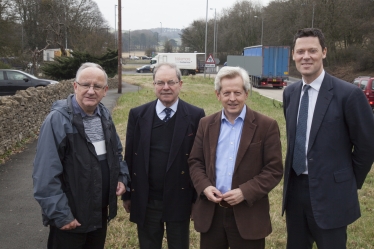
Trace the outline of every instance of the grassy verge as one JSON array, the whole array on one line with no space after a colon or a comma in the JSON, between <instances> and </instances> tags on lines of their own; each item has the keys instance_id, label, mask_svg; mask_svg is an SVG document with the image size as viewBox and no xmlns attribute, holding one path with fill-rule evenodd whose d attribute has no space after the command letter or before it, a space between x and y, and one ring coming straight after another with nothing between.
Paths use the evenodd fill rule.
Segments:
<instances>
[{"instance_id":1,"label":"grassy verge","mask_svg":"<svg viewBox=\"0 0 374 249\"><path fill-rule=\"evenodd\" d=\"M374 229L371 227L374 222L374 169L372 169L364 185L363 189L359 191L361 205L362 217L348 228L348 241L347 248L354 249L374 249L372 238L374 238ZM125 75L124 80L125 82L142 86L142 90L138 92L124 94L119 100L118 104L113 113L113 118L120 136L123 144L125 144L125 138L128 115L130 109L155 99L151 81L151 75L143 76L145 75L129 76ZM213 79L190 76L182 78L184 82L180 96L182 99L190 103L203 108L207 115L214 113L221 109L221 106L214 94ZM110 223L106 244L106 248L139 248L136 227L133 223L129 222L129 215L125 213L121 201L119 204L119 210L117 218ZM273 233L266 238L266 249L274 249L285 248L286 242L286 231L285 218L281 216L282 191L283 181L270 193L271 211L271 216L273 228ZM252 97L248 98L247 103L252 109L269 116L277 120L280 127L283 156L285 158L286 149L285 122L281 105L260 95L254 91ZM199 235L193 228L193 222L191 222L190 237L190 249L199 248ZM164 239L163 248L167 248L166 239Z\"/></svg>"}]
</instances>

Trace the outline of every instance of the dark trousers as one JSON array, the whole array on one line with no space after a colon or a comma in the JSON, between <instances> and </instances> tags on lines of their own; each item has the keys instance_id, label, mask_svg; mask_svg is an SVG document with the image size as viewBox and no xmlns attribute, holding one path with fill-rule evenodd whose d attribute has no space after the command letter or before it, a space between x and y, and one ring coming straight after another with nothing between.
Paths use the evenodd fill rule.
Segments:
<instances>
[{"instance_id":1,"label":"dark trousers","mask_svg":"<svg viewBox=\"0 0 374 249\"><path fill-rule=\"evenodd\" d=\"M100 228L91 232L85 233L78 233L70 232L66 230L61 230L54 226L50 226L50 231L48 241L48 249L103 249L105 243L107 228L107 218L108 212L106 207L102 213L102 228Z\"/></svg>"},{"instance_id":2,"label":"dark trousers","mask_svg":"<svg viewBox=\"0 0 374 249\"><path fill-rule=\"evenodd\" d=\"M201 233L200 238L200 249L228 249L230 246L230 249L265 249L265 238L257 240L247 240L242 238L239 233L235 219L234 215L233 208L226 208L222 207L217 204L214 215L212 223L210 229L205 233Z\"/></svg>"},{"instance_id":3,"label":"dark trousers","mask_svg":"<svg viewBox=\"0 0 374 249\"><path fill-rule=\"evenodd\" d=\"M165 222L165 225L162 220L163 206L163 201L153 200L149 200L146 211L146 216L144 226L137 225L140 249L162 249L162 244L164 232L164 226L166 225L167 244L169 249L189 249L189 228L190 220L188 219L184 221L176 222Z\"/></svg>"},{"instance_id":4,"label":"dark trousers","mask_svg":"<svg viewBox=\"0 0 374 249\"><path fill-rule=\"evenodd\" d=\"M318 249L346 249L347 233L347 226L334 229L323 229L318 226L316 222L312 211L309 188L309 182L308 175L303 175L297 176L291 169L290 182L288 190L288 194L286 210L287 238L287 249L311 249L314 242L316 242Z\"/></svg>"}]
</instances>

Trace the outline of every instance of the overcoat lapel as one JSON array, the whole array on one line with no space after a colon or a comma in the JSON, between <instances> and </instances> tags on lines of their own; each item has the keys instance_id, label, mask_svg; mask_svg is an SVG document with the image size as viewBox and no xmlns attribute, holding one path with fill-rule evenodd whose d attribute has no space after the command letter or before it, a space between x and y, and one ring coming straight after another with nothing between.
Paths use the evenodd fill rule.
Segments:
<instances>
[{"instance_id":1,"label":"overcoat lapel","mask_svg":"<svg viewBox=\"0 0 374 249\"><path fill-rule=\"evenodd\" d=\"M252 110L246 106L246 108L247 108L242 130L239 146L238 150L235 164L234 173L238 170L238 165L239 165L248 149L248 148L251 143L257 127L258 126L252 122L255 120L254 114Z\"/></svg>"},{"instance_id":2,"label":"overcoat lapel","mask_svg":"<svg viewBox=\"0 0 374 249\"><path fill-rule=\"evenodd\" d=\"M149 167L150 145L151 136L153 120L155 113L155 108L157 101L157 100L148 105L148 109L144 111L142 116L139 117L139 122L138 129L139 127L139 132L141 135L139 142L139 147L143 149L144 151L145 169L148 176Z\"/></svg>"},{"instance_id":3,"label":"overcoat lapel","mask_svg":"<svg viewBox=\"0 0 374 249\"><path fill-rule=\"evenodd\" d=\"M175 126L169 156L166 172L167 171L169 170L177 155L183 141L188 134L186 134L190 123L190 115L186 109L186 107L183 101L179 99L179 101L176 114Z\"/></svg>"},{"instance_id":4,"label":"overcoat lapel","mask_svg":"<svg viewBox=\"0 0 374 249\"><path fill-rule=\"evenodd\" d=\"M323 81L318 95L312 122L310 133L309 136L308 151L308 153L311 148L314 142L319 129L324 118L329 105L333 97L333 93L329 91L333 88L332 84L332 80L331 76L326 73Z\"/></svg>"}]
</instances>

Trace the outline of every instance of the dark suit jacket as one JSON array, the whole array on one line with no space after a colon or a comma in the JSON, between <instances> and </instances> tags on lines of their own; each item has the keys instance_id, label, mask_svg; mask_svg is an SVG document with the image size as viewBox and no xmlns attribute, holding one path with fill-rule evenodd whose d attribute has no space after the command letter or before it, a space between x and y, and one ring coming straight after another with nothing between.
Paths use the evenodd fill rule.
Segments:
<instances>
[{"instance_id":1,"label":"dark suit jacket","mask_svg":"<svg viewBox=\"0 0 374 249\"><path fill-rule=\"evenodd\" d=\"M163 198L164 206L162 221L180 221L189 219L191 212L191 206L196 196L196 194L191 182L187 160L191 150L200 119L205 116L204 110L200 108L193 106L179 99L176 115L175 125L171 148L168 161L164 185L164 193ZM130 220L140 225L144 224L146 208L148 202L149 184L148 179L150 147L152 124L155 113L156 100L130 110L127 129L126 140L125 159L128 165L131 178L130 192L124 195L122 199L131 199L131 205Z\"/></svg>"},{"instance_id":2,"label":"dark suit jacket","mask_svg":"<svg viewBox=\"0 0 374 249\"><path fill-rule=\"evenodd\" d=\"M232 180L232 189L239 188L242 190L245 200L233 207L235 218L239 232L242 238L254 240L263 238L272 232L269 211L269 203L268 194L280 181L283 173L281 147L279 128L276 121L252 110L247 107L233 175ZM221 120L221 111L201 120L192 151L189 160L191 178L196 189L198 197L193 209L193 216L195 228L198 232L207 232L210 228L215 209L220 207L216 204L208 200L202 194L206 187L213 185L216 186L216 179L215 168L217 144L220 132Z\"/></svg>"},{"instance_id":3,"label":"dark suit jacket","mask_svg":"<svg viewBox=\"0 0 374 249\"><path fill-rule=\"evenodd\" d=\"M357 189L362 187L365 179L372 166L374 153L374 120L372 111L361 89L351 84L336 78L326 73L320 89L316 104L311 127L307 154L310 194L312 208L315 220L321 229L330 229L345 226L353 222L360 217L360 212ZM287 87L284 92L283 101L287 133L287 152L285 170L283 201L283 213L287 208L287 193L289 185L290 170L292 170L292 162L297 122L298 109L302 84L302 80Z\"/></svg>"}]
</instances>

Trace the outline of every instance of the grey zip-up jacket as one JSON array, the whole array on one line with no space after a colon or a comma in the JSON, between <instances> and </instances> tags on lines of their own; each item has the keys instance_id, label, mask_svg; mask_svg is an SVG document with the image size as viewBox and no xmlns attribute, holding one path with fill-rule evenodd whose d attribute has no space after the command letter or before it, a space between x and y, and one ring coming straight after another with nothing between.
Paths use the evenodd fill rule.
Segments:
<instances>
[{"instance_id":1,"label":"grey zip-up jacket","mask_svg":"<svg viewBox=\"0 0 374 249\"><path fill-rule=\"evenodd\" d=\"M51 110L41 127L34 164L33 176L34 190L34 196L41 206L44 225L53 225L59 228L76 219L82 225L70 232L86 233L102 227L102 177L101 166L93 145L86 136L82 118L80 114L74 114L71 100L75 95L70 95L67 99L56 101L53 105ZM122 156L122 146L109 112L101 102L99 105L103 130L105 138L107 164L109 168L109 210L108 221L117 215L117 201L116 190L118 182L123 182L128 190L127 186L130 179L127 165Z\"/></svg>"}]
</instances>

